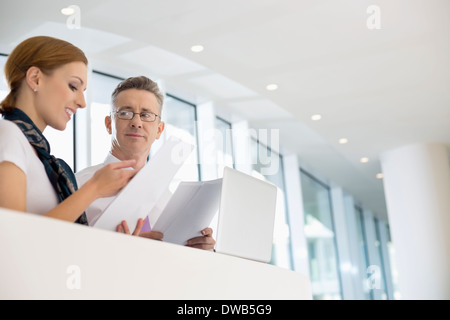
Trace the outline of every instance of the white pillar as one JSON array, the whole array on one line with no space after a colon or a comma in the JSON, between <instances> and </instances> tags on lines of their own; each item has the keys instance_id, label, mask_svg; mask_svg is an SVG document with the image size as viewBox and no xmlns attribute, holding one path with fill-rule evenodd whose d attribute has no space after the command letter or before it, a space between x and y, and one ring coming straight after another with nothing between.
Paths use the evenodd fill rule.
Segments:
<instances>
[{"instance_id":1,"label":"white pillar","mask_svg":"<svg viewBox=\"0 0 450 320\"><path fill-rule=\"evenodd\" d=\"M399 276L399 287L402 299L450 299L450 172L447 146L436 144L424 144L407 146L383 153L381 158L384 177L384 186L389 220Z\"/></svg>"}]
</instances>

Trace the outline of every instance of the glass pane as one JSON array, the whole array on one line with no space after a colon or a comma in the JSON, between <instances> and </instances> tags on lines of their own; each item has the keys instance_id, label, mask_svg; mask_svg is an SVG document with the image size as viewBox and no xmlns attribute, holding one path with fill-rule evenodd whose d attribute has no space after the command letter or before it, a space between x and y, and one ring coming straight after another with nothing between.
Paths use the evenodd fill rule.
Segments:
<instances>
[{"instance_id":1,"label":"glass pane","mask_svg":"<svg viewBox=\"0 0 450 320\"><path fill-rule=\"evenodd\" d=\"M233 156L232 143L231 124L219 118L216 118L215 123L215 127L220 133L217 138L216 144L217 152L217 169L218 177L223 177L223 170L225 166L229 167L234 168L234 160Z\"/></svg>"},{"instance_id":2,"label":"glass pane","mask_svg":"<svg viewBox=\"0 0 450 320\"><path fill-rule=\"evenodd\" d=\"M261 143L254 139L251 139L251 153L253 170L252 175L272 183L278 188L277 201L275 220L272 253L272 257L270 264L285 268L292 269L291 245L286 203L284 185L283 169L281 165L279 165L277 170L272 175L263 175L262 172L268 172L262 169L266 167L267 162L263 159L278 157L277 163L281 163L280 155Z\"/></svg>"},{"instance_id":3,"label":"glass pane","mask_svg":"<svg viewBox=\"0 0 450 320\"><path fill-rule=\"evenodd\" d=\"M385 265L383 255L383 244L381 239L380 230L380 223L378 219L374 218L374 222L376 234L376 241L375 245L380 263L379 269L380 271L380 278L381 276L380 282L381 288L378 290L381 290L380 295L380 299L383 300L387 300L388 298L387 288L386 281Z\"/></svg>"},{"instance_id":4,"label":"glass pane","mask_svg":"<svg viewBox=\"0 0 450 320\"><path fill-rule=\"evenodd\" d=\"M0 83L0 99L2 100L5 98L9 91L9 88L7 84L6 79L4 75L4 68L7 60L7 56L0 55L0 63L1 75L2 75Z\"/></svg>"},{"instance_id":5,"label":"glass pane","mask_svg":"<svg viewBox=\"0 0 450 320\"><path fill-rule=\"evenodd\" d=\"M5 98L6 98L7 95L9 91L0 89L0 101L1 101Z\"/></svg>"},{"instance_id":6,"label":"glass pane","mask_svg":"<svg viewBox=\"0 0 450 320\"><path fill-rule=\"evenodd\" d=\"M392 276L392 282L394 294L394 299L396 300L400 300L401 298L401 294L399 288L398 270L396 266L395 259L395 248L392 241L391 237L390 228L388 224L386 228L387 232L388 244L387 243L389 257L391 274Z\"/></svg>"},{"instance_id":7,"label":"glass pane","mask_svg":"<svg viewBox=\"0 0 450 320\"><path fill-rule=\"evenodd\" d=\"M301 181L304 211L305 213L305 233L307 240L309 257L310 277L314 299L342 299L340 281L338 271L338 259L331 207L330 194L329 189L307 174L301 171Z\"/></svg>"},{"instance_id":8,"label":"glass pane","mask_svg":"<svg viewBox=\"0 0 450 320\"><path fill-rule=\"evenodd\" d=\"M63 159L74 171L74 150L73 119L67 123L66 129L63 131L59 131L48 126L44 131L44 135L48 141L51 147L51 154L57 158Z\"/></svg>"},{"instance_id":9,"label":"glass pane","mask_svg":"<svg viewBox=\"0 0 450 320\"><path fill-rule=\"evenodd\" d=\"M167 96L166 95L162 113L162 119L165 123L164 133L160 140L160 141L155 142L155 148L152 147L152 155L168 137L173 136L197 146L196 130L195 123L196 119L195 106L184 102L171 96ZM181 168L174 179L176 181L198 181L200 177L199 173L197 149L194 150L186 162Z\"/></svg>"},{"instance_id":10,"label":"glass pane","mask_svg":"<svg viewBox=\"0 0 450 320\"><path fill-rule=\"evenodd\" d=\"M93 72L90 85L92 94L92 99L90 111L91 125L91 165L96 165L104 161L110 149L111 141L111 137L106 130L105 125L105 118L109 113L111 109L111 95L114 90L121 80Z\"/></svg>"},{"instance_id":11,"label":"glass pane","mask_svg":"<svg viewBox=\"0 0 450 320\"><path fill-rule=\"evenodd\" d=\"M363 212L361 208L355 205L355 213L357 225L357 231L358 249L359 253L358 257L360 261L359 260L359 265L363 268L360 273L361 277L362 285L366 301L373 299L372 291L367 284L367 271L369 266L367 250L365 230L364 225Z\"/></svg>"}]
</instances>

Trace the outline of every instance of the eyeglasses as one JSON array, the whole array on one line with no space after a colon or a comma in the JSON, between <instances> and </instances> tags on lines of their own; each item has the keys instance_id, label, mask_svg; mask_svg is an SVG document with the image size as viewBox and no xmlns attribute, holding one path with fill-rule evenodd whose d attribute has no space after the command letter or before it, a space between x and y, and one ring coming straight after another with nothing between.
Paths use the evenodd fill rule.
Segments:
<instances>
[{"instance_id":1,"label":"eyeglasses","mask_svg":"<svg viewBox=\"0 0 450 320\"><path fill-rule=\"evenodd\" d=\"M132 120L137 113L140 117L141 121L146 122L151 122L155 121L157 117L159 117L160 116L152 112L149 112L135 113L131 111L121 110L114 112L116 113L118 118L124 120Z\"/></svg>"}]
</instances>

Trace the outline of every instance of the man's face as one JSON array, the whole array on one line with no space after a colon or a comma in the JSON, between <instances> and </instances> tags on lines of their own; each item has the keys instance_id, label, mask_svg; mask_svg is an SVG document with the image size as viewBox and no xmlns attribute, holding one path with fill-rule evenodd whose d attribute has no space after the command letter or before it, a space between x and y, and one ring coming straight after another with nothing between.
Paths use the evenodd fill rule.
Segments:
<instances>
[{"instance_id":1,"label":"man's face","mask_svg":"<svg viewBox=\"0 0 450 320\"><path fill-rule=\"evenodd\" d=\"M154 94L145 90L129 89L121 92L117 95L113 113L105 118L105 124L108 131L112 136L112 146L111 150L114 155L122 160L133 158L137 154L148 156L151 146L155 140L159 139L164 129L164 122L161 121L160 117L156 117L155 121L151 122L142 121L139 114L135 114L132 120L127 120L119 119L115 112L120 111L130 111L136 113L150 112L160 116L160 108Z\"/></svg>"}]
</instances>

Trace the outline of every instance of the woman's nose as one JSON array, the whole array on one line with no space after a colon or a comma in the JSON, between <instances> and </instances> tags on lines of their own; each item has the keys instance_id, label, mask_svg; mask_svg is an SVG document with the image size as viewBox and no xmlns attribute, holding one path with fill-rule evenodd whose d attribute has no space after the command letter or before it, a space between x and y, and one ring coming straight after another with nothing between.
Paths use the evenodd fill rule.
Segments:
<instances>
[{"instance_id":1,"label":"woman's nose","mask_svg":"<svg viewBox=\"0 0 450 320\"><path fill-rule=\"evenodd\" d=\"M80 108L85 108L86 106L86 102L85 98L84 93L80 92L80 94L78 98L77 97L76 105Z\"/></svg>"}]
</instances>

